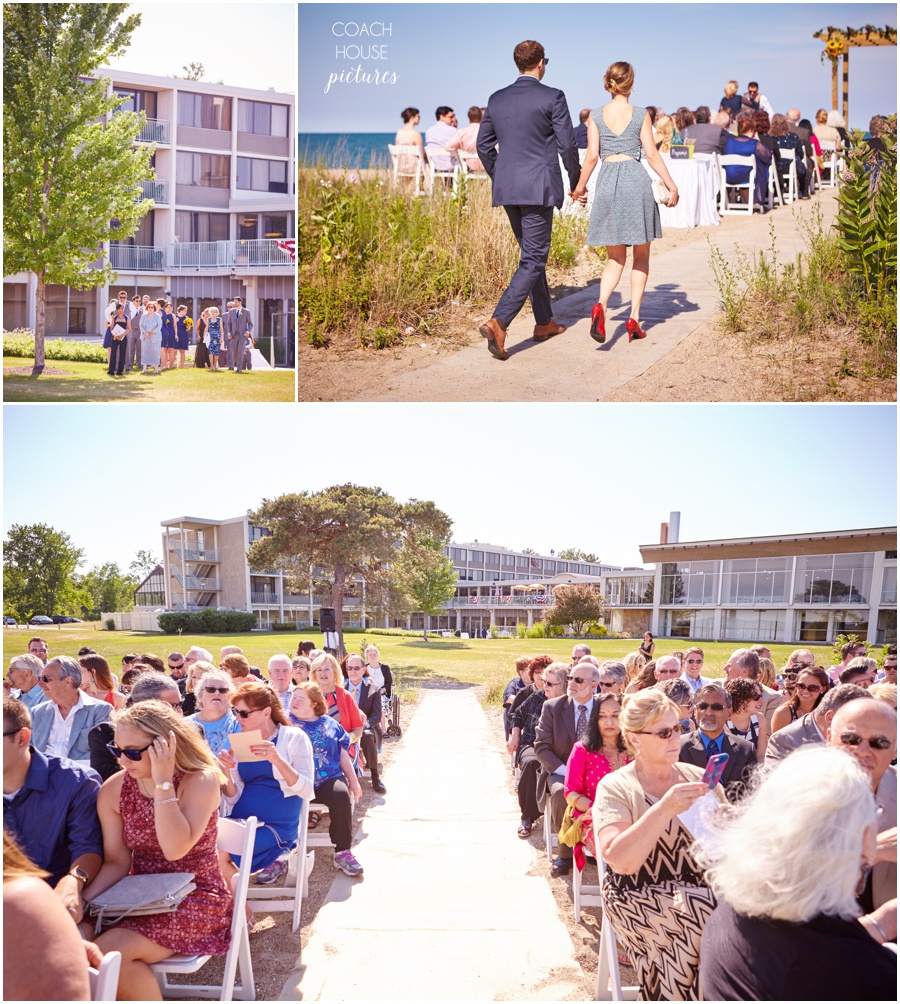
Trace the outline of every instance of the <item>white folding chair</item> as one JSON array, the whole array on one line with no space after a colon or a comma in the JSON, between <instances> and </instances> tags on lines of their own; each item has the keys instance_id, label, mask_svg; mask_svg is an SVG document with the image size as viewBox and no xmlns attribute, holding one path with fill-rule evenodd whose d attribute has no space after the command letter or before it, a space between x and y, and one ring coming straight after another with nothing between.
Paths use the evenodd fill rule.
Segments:
<instances>
[{"instance_id":1,"label":"white folding chair","mask_svg":"<svg viewBox=\"0 0 900 1004\"><path fill-rule=\"evenodd\" d=\"M781 178L782 186L787 204L790 204L798 199L798 179L796 165L795 153L793 149L786 150L778 148L779 160L788 164L786 165L782 163L781 167L787 167L787 172L786 177ZM778 169L778 165L774 166Z\"/></svg>"},{"instance_id":2,"label":"white folding chair","mask_svg":"<svg viewBox=\"0 0 900 1004\"><path fill-rule=\"evenodd\" d=\"M720 178L719 201L719 210L720 215L735 214L753 214L755 184L757 167L755 155L744 156L731 154L733 155L717 155ZM726 177L726 170L727 166L737 166L750 168L749 181L739 184L728 183ZM733 191L747 190L747 203L730 200L729 189Z\"/></svg>"},{"instance_id":3,"label":"white folding chair","mask_svg":"<svg viewBox=\"0 0 900 1004\"><path fill-rule=\"evenodd\" d=\"M581 922L581 911L583 907L602 907L602 901L600 897L602 876L598 867L598 885L583 885L583 874L573 862L573 894L575 918L577 924Z\"/></svg>"},{"instance_id":4,"label":"white folding chair","mask_svg":"<svg viewBox=\"0 0 900 1004\"><path fill-rule=\"evenodd\" d=\"M118 983L121 964L121 954L117 951L112 951L105 954L99 968L88 967L91 1000L113 1002L117 1000Z\"/></svg>"},{"instance_id":5,"label":"white folding chair","mask_svg":"<svg viewBox=\"0 0 900 1004\"><path fill-rule=\"evenodd\" d=\"M252 911L262 913L292 911L292 932L296 932L300 925L300 917L303 898L308 897L308 877L314 865L316 852L307 849L309 800L304 800L299 822L297 845L281 857L286 859L288 868L283 886L275 887L252 885L248 887L247 899Z\"/></svg>"},{"instance_id":6,"label":"white folding chair","mask_svg":"<svg viewBox=\"0 0 900 1004\"><path fill-rule=\"evenodd\" d=\"M598 972L594 1000L615 1001L636 1000L640 991L640 986L622 987L619 967L617 943L615 933L605 913L601 898L600 903L602 913L598 957ZM597 853L597 863L600 887L602 887L605 870L605 865L602 859L602 855Z\"/></svg>"},{"instance_id":7,"label":"white folding chair","mask_svg":"<svg viewBox=\"0 0 900 1004\"><path fill-rule=\"evenodd\" d=\"M435 178L451 179L452 188L456 188L456 180L459 173L459 167L456 157L452 154L447 152L443 147L431 146L426 146L425 150L428 160L426 171L426 191L433 196L435 189ZM452 167L438 169L435 165L435 157L444 160L449 159L453 161Z\"/></svg>"},{"instance_id":8,"label":"white folding chair","mask_svg":"<svg viewBox=\"0 0 900 1004\"><path fill-rule=\"evenodd\" d=\"M459 174L472 179L487 179L488 176L485 170L473 170L470 166L468 158L474 158L476 155L471 151L464 151L458 148L455 152L459 170Z\"/></svg>"},{"instance_id":9,"label":"white folding chair","mask_svg":"<svg viewBox=\"0 0 900 1004\"><path fill-rule=\"evenodd\" d=\"M233 906L231 929L231 944L225 959L225 969L221 986L209 985L203 986L169 983L169 975L188 975L199 971L212 957L207 955L190 956L177 954L150 966L158 981L163 998L176 999L195 997L206 999L253 1001L256 995L249 941L249 933L245 910L257 827L256 816L244 820L218 818L218 849L233 854L239 854L241 858L240 868L232 884ZM240 969L241 985L235 984L238 966Z\"/></svg>"},{"instance_id":10,"label":"white folding chair","mask_svg":"<svg viewBox=\"0 0 900 1004\"><path fill-rule=\"evenodd\" d=\"M776 197L781 206L785 206L785 198L783 194L781 183L781 178L778 169L778 160L774 157L768 171L768 209L772 211Z\"/></svg>"},{"instance_id":11,"label":"white folding chair","mask_svg":"<svg viewBox=\"0 0 900 1004\"><path fill-rule=\"evenodd\" d=\"M400 178L406 177L415 179L414 196L422 194L425 178L425 166L421 149L416 146L401 146L390 144L388 146L391 159L392 171L392 180L395 186Z\"/></svg>"},{"instance_id":12,"label":"white folding chair","mask_svg":"<svg viewBox=\"0 0 900 1004\"><path fill-rule=\"evenodd\" d=\"M553 849L559 847L558 834L554 832L551 823L551 808L549 790L543 816L543 832L548 860L553 861Z\"/></svg>"},{"instance_id":13,"label":"white folding chair","mask_svg":"<svg viewBox=\"0 0 900 1004\"><path fill-rule=\"evenodd\" d=\"M823 163L823 172L827 172L827 180L822 176L820 182L820 187L825 188L831 188L836 187L837 181L837 161L836 142L820 140L820 147L822 151Z\"/></svg>"}]
</instances>

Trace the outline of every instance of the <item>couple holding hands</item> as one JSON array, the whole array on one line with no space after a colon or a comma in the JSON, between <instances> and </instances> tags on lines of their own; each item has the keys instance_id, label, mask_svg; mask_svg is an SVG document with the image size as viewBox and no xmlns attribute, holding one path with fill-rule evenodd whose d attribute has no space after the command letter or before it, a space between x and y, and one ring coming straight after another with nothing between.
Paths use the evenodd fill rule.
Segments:
<instances>
[{"instance_id":1,"label":"couple holding hands","mask_svg":"<svg viewBox=\"0 0 900 1004\"><path fill-rule=\"evenodd\" d=\"M613 97L607 106L593 110L588 123L588 149L581 167L564 92L541 84L548 60L539 42L523 41L513 51L520 77L511 85L491 95L478 136L477 153L491 179L493 206L504 206L521 251L519 265L490 319L479 328L493 357L504 361L510 357L505 349L507 327L530 297L535 318L534 341L543 342L566 329L554 321L545 270L549 253L554 207L561 208L565 196L557 159L561 157L569 176L571 200L587 204L587 183L603 153L604 168L598 176L586 244L607 247L608 260L601 277L599 301L591 311L591 336L601 344L606 339L605 308L622 275L628 246L632 246L631 311L626 326L629 341L647 336L639 323L640 307L648 277L650 241L663 236L653 183L640 162L642 152L669 194L665 204L674 208L679 194L655 145L648 113L628 102L635 78L631 65L615 61L606 72L603 86Z\"/></svg>"}]
</instances>

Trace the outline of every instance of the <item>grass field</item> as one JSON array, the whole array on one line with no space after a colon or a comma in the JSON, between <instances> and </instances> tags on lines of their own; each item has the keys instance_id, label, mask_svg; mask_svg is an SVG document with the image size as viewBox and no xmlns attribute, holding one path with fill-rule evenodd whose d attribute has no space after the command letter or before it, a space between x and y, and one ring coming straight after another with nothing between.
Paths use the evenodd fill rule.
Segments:
<instances>
[{"instance_id":1,"label":"grass field","mask_svg":"<svg viewBox=\"0 0 900 1004\"><path fill-rule=\"evenodd\" d=\"M47 370L65 371L58 375L46 372L40 377L7 373L8 368L30 367L33 361L27 358L4 356L4 402L151 402L201 402L294 401L294 371L288 369L256 370L240 375L225 371L215 373L190 367L180 370L165 371L158 375L145 376L135 372L121 378L108 376L105 364L64 360L47 360Z\"/></svg>"},{"instance_id":2,"label":"grass field","mask_svg":"<svg viewBox=\"0 0 900 1004\"><path fill-rule=\"evenodd\" d=\"M356 634L345 635L347 650L360 650L364 639L378 647L382 661L390 665L395 679L406 685L452 680L471 685L496 685L501 678L505 684L513 675L515 659L522 655L548 654L565 662L570 661L573 639L437 639L426 642L421 638ZM153 652L164 658L172 651L186 652L193 644L204 647L217 658L222 645L239 644L251 663L265 670L268 658L275 653L296 654L298 642L307 638L321 646L322 634L297 635L292 633L261 632L233 635L166 635L155 633L102 631L99 624L96 630L86 625L55 627L49 630L24 627L3 630L4 660L27 649L27 639L37 634L47 639L52 654L75 654L80 647L89 645L105 656L115 671L125 653ZM728 657L741 643L699 642L705 654L704 676L720 676ZM588 640L593 654L599 659L620 658L639 647L636 639ZM657 642L656 656L683 649L694 643L684 639L668 639ZM770 645L777 666L783 665L796 645ZM831 645L814 647L819 663L827 666L832 664Z\"/></svg>"}]
</instances>

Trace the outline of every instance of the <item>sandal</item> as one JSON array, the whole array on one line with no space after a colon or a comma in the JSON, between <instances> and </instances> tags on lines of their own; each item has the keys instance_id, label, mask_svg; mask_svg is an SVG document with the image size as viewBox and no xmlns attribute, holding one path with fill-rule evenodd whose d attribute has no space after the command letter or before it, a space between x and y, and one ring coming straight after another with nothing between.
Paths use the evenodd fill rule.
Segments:
<instances>
[{"instance_id":1,"label":"sandal","mask_svg":"<svg viewBox=\"0 0 900 1004\"><path fill-rule=\"evenodd\" d=\"M318 825L321 818L321 813L317 811L310 811L308 819L308 829L315 829Z\"/></svg>"}]
</instances>

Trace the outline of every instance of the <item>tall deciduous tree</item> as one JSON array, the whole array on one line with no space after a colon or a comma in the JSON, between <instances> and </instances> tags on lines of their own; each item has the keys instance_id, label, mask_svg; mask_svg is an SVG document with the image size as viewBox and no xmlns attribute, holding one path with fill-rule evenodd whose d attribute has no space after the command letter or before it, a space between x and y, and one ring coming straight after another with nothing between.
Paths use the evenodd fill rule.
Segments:
<instances>
[{"instance_id":1,"label":"tall deciduous tree","mask_svg":"<svg viewBox=\"0 0 900 1004\"><path fill-rule=\"evenodd\" d=\"M8 531L4 547L4 608L13 610L22 621L36 614L51 615L71 606L77 598L75 572L84 552L75 546L69 536L45 524L27 525L13 524Z\"/></svg>"},{"instance_id":2,"label":"tall deciduous tree","mask_svg":"<svg viewBox=\"0 0 900 1004\"><path fill-rule=\"evenodd\" d=\"M271 534L254 541L248 553L248 562L253 570L281 567L288 575L290 588L304 589L308 586L310 566L322 565L331 573L331 604L334 608L340 653L344 652L342 627L343 599L349 584L358 576L378 589L388 569L393 566L407 540L420 540L429 536L442 540L449 535L452 520L431 502L418 500L402 503L378 487L359 486L349 483L314 492L291 494L264 501L249 517L253 524L268 529Z\"/></svg>"},{"instance_id":3,"label":"tall deciduous tree","mask_svg":"<svg viewBox=\"0 0 900 1004\"><path fill-rule=\"evenodd\" d=\"M4 275L31 270L37 275L34 374L43 372L47 283L87 288L110 283L117 277L109 263L99 263L102 242L131 236L153 202L140 199L139 182L153 178L152 147L132 148L145 120L143 113L113 113L124 98L108 93L107 79L89 79L99 67L126 47L131 34L141 21L137 13L120 20L128 5L113 3L12 3L3 5L3 125Z\"/></svg>"},{"instance_id":4,"label":"tall deciduous tree","mask_svg":"<svg viewBox=\"0 0 900 1004\"><path fill-rule=\"evenodd\" d=\"M442 548L449 540L449 535L442 538L428 535L409 535L394 564L393 569L397 586L409 599L410 609L424 613L423 632L424 641L428 641L427 616L439 614L443 610L445 602L453 597L457 580L457 574L451 560L443 555Z\"/></svg>"},{"instance_id":5,"label":"tall deciduous tree","mask_svg":"<svg viewBox=\"0 0 900 1004\"><path fill-rule=\"evenodd\" d=\"M585 552L577 548L567 548L558 552L557 557L562 560L581 561L588 563L599 563L599 557L591 552Z\"/></svg>"},{"instance_id":6,"label":"tall deciduous tree","mask_svg":"<svg viewBox=\"0 0 900 1004\"><path fill-rule=\"evenodd\" d=\"M88 619L99 619L102 612L128 611L134 608L133 592L139 582L135 577L122 571L116 563L109 562L95 567L78 578L78 585L85 594L81 614Z\"/></svg>"},{"instance_id":7,"label":"tall deciduous tree","mask_svg":"<svg viewBox=\"0 0 900 1004\"><path fill-rule=\"evenodd\" d=\"M161 562L150 550L138 550L129 566L129 574L132 579L136 580L136 585L140 583Z\"/></svg>"},{"instance_id":8,"label":"tall deciduous tree","mask_svg":"<svg viewBox=\"0 0 900 1004\"><path fill-rule=\"evenodd\" d=\"M554 604L544 612L543 621L552 626L571 626L575 635L581 635L589 623L599 620L604 607L604 600L590 584L559 585L553 589Z\"/></svg>"}]
</instances>

